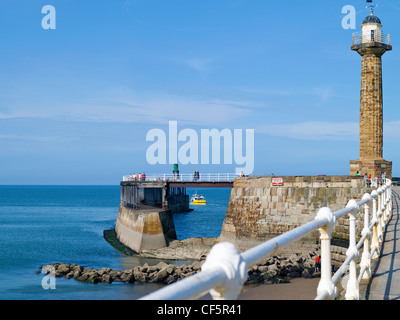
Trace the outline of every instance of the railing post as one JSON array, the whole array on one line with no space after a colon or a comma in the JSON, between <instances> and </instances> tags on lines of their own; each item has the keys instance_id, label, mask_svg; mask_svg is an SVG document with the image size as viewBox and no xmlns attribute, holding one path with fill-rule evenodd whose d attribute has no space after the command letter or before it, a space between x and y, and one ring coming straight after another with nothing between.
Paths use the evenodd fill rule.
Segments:
<instances>
[{"instance_id":1,"label":"railing post","mask_svg":"<svg viewBox=\"0 0 400 320\"><path fill-rule=\"evenodd\" d=\"M386 203L386 186L385 186L383 187L382 188L382 210L382 228L384 229L386 225L387 218Z\"/></svg>"},{"instance_id":2,"label":"railing post","mask_svg":"<svg viewBox=\"0 0 400 320\"><path fill-rule=\"evenodd\" d=\"M246 263L241 256L240 253L234 244L227 242L222 242L213 246L201 268L202 271L214 270L218 268L223 269L226 275L226 280L223 284L212 289L209 291L214 300L235 300L241 291L244 283L247 279L247 267Z\"/></svg>"},{"instance_id":3,"label":"railing post","mask_svg":"<svg viewBox=\"0 0 400 320\"><path fill-rule=\"evenodd\" d=\"M378 239L379 243L381 244L383 240L383 236L382 219L382 202L381 204L382 199L381 195L382 193L382 189L380 188L378 188L378 209L377 213L378 221L377 231Z\"/></svg>"},{"instance_id":4,"label":"railing post","mask_svg":"<svg viewBox=\"0 0 400 320\"><path fill-rule=\"evenodd\" d=\"M360 265L362 274L363 272L362 279L370 279L371 275L371 260L370 255L369 240L371 233L369 227L369 221L371 201L371 197L369 194L365 194L362 199L367 201L364 206L364 227L362 233L362 237L366 236L364 242L362 258Z\"/></svg>"},{"instance_id":5,"label":"railing post","mask_svg":"<svg viewBox=\"0 0 400 320\"><path fill-rule=\"evenodd\" d=\"M390 207L390 186L388 181L386 185L385 196L385 211L386 223L388 223L390 219L391 214Z\"/></svg>"},{"instance_id":6,"label":"railing post","mask_svg":"<svg viewBox=\"0 0 400 320\"><path fill-rule=\"evenodd\" d=\"M388 199L389 215L389 220L392 216L392 208L393 210L392 205L392 183L390 179L388 182Z\"/></svg>"},{"instance_id":7,"label":"railing post","mask_svg":"<svg viewBox=\"0 0 400 320\"><path fill-rule=\"evenodd\" d=\"M346 253L346 257L352 257L349 268L349 277L346 288L346 292L345 296L346 300L359 300L359 289L357 275L357 268L356 261L359 255L358 250L356 244L356 218L355 216L359 210L356 200L350 200L346 207L352 207L353 209L349 214L349 227L350 235L349 248Z\"/></svg>"},{"instance_id":8,"label":"railing post","mask_svg":"<svg viewBox=\"0 0 400 320\"><path fill-rule=\"evenodd\" d=\"M378 231L379 220L377 214L377 200L378 194L376 190L373 190L371 194L372 200L372 215L373 231L372 238L371 249L374 253L372 257L372 259L378 259L380 254L380 249L378 235Z\"/></svg>"},{"instance_id":9,"label":"railing post","mask_svg":"<svg viewBox=\"0 0 400 320\"><path fill-rule=\"evenodd\" d=\"M332 280L331 263L331 234L333 229L335 225L336 219L332 212L330 208L324 207L319 210L317 215L315 219L320 219L324 218L328 219L328 223L326 225L319 229L320 233L321 249L321 278L317 290L317 296L322 295L326 292L328 293L328 297L326 298L333 299L337 296L337 289L334 284Z\"/></svg>"}]
</instances>

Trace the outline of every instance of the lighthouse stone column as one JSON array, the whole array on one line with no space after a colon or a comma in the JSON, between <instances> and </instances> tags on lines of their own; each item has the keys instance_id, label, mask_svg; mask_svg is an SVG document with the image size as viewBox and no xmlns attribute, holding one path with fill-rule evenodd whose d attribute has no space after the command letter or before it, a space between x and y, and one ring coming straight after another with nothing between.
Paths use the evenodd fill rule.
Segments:
<instances>
[{"instance_id":1,"label":"lighthouse stone column","mask_svg":"<svg viewBox=\"0 0 400 320\"><path fill-rule=\"evenodd\" d=\"M389 42L390 36L385 37L381 30L382 25L378 17L374 16L371 9L371 14L364 19L362 26L362 34L358 37L353 35L353 44L351 49L358 52L362 58L361 75L360 102L360 156L358 160L350 161L350 174L355 175L357 171L361 175L368 174L373 178L382 174L391 179L392 175L392 162L383 160L383 101L382 78L382 56L386 51L393 50Z\"/></svg>"}]
</instances>

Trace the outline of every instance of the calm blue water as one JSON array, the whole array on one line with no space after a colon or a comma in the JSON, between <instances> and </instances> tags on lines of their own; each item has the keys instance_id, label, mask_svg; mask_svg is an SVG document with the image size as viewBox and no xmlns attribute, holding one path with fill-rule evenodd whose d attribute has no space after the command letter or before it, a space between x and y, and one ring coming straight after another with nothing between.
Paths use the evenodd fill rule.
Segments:
<instances>
[{"instance_id":1,"label":"calm blue water","mask_svg":"<svg viewBox=\"0 0 400 320\"><path fill-rule=\"evenodd\" d=\"M56 278L56 289L43 289L41 284L44 274L35 274L41 265L57 262L74 263L90 268L98 268L107 267L120 270L129 269L147 262L151 265L157 264L160 260L124 256L112 248L103 238L103 230L113 228L117 217L120 194L120 186L0 186L0 300L15 299L23 300L36 299L60 299L64 300L75 299L136 299L161 287L155 284L126 284L122 283L102 284L88 284L79 282L72 279ZM229 198L230 188L219 189L197 189L197 193L205 195L207 202L207 206L192 206L195 210L189 213L173 214L178 240L193 237L217 237L220 233ZM187 193L191 196L196 190L187 188Z\"/></svg>"}]
</instances>

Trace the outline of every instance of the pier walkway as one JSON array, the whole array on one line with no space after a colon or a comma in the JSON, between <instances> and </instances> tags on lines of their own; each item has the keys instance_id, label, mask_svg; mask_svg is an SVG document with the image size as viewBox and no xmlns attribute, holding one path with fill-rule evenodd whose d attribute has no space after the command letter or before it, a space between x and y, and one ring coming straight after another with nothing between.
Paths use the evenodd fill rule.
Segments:
<instances>
[{"instance_id":1,"label":"pier walkway","mask_svg":"<svg viewBox=\"0 0 400 320\"><path fill-rule=\"evenodd\" d=\"M235 178L241 176L240 174L232 173L197 173L199 174L191 173L180 173L170 174L164 173L156 174L152 173L145 176L145 181L182 182L233 182ZM123 181L141 181L142 179L141 174L131 174L123 176Z\"/></svg>"},{"instance_id":2,"label":"pier walkway","mask_svg":"<svg viewBox=\"0 0 400 320\"><path fill-rule=\"evenodd\" d=\"M376 264L375 270L366 289L365 300L400 300L400 211L400 186L393 186L393 216L387 226L381 251L382 250L380 258Z\"/></svg>"},{"instance_id":3,"label":"pier walkway","mask_svg":"<svg viewBox=\"0 0 400 320\"><path fill-rule=\"evenodd\" d=\"M174 188L178 187L199 188L205 187L206 188L233 188L233 183L235 178L240 176L240 174L230 173L211 173L187 174L188 173L180 174L168 174L163 173L159 174L152 174L146 175L144 179L139 175L132 174L123 176L123 182L132 182L130 181L139 182L164 183L168 185L168 187Z\"/></svg>"}]
</instances>

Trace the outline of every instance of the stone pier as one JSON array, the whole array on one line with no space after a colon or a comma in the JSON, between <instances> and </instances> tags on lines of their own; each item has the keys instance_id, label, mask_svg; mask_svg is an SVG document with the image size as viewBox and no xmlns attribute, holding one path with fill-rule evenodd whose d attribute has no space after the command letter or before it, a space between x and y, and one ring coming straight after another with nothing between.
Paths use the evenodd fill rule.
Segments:
<instances>
[{"instance_id":1,"label":"stone pier","mask_svg":"<svg viewBox=\"0 0 400 320\"><path fill-rule=\"evenodd\" d=\"M177 239L175 229L172 213L177 212L184 212L189 210L189 197L186 193L185 188L179 187L169 188L167 182L157 181L123 181L121 184L121 201L115 228L115 233L118 240L124 245L138 253L147 250L157 249L168 246L170 242Z\"/></svg>"},{"instance_id":2,"label":"stone pier","mask_svg":"<svg viewBox=\"0 0 400 320\"><path fill-rule=\"evenodd\" d=\"M318 211L321 207L328 206L334 211L344 208L351 199L360 201L365 192L372 192L362 177L348 176L289 176L283 177L283 186L272 186L272 177L255 177L239 178L235 180L229 202L219 241L229 241L235 243L241 250L245 250L315 219ZM348 226L348 217L339 219L333 233L333 243L336 247L332 259L338 261L343 260L349 239ZM318 248L320 233L317 231L306 237L283 249L281 253L306 252ZM361 233L363 219L363 213L358 213L357 218L358 229Z\"/></svg>"}]
</instances>

